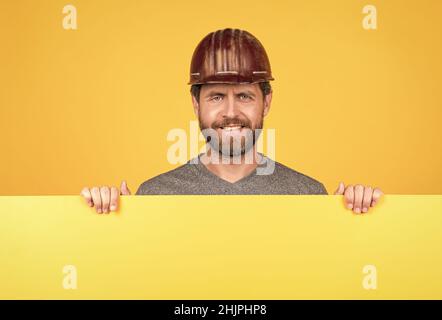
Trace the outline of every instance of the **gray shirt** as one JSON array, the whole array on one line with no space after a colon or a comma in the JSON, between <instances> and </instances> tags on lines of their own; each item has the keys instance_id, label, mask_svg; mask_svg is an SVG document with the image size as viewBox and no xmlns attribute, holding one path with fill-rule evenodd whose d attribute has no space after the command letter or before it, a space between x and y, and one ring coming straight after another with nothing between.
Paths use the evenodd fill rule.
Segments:
<instances>
[{"instance_id":1,"label":"gray shirt","mask_svg":"<svg viewBox=\"0 0 442 320\"><path fill-rule=\"evenodd\" d=\"M291 194L295 195L308 194L321 194L326 195L327 191L322 183L308 176L287 167L263 155L264 162L256 169L248 175L233 183L224 180L208 170L204 164L199 160L201 155L189 161L185 164L177 168L154 177L142 183L135 194L140 195L170 195L174 194L185 195L245 194L258 194L262 195L281 194ZM272 168L274 169L266 172L265 168Z\"/></svg>"}]
</instances>

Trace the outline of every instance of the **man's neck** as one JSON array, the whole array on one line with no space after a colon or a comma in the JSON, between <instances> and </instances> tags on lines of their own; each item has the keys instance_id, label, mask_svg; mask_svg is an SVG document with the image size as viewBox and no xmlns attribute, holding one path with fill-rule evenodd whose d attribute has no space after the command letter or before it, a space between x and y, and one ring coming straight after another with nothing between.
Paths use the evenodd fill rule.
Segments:
<instances>
[{"instance_id":1,"label":"man's neck","mask_svg":"<svg viewBox=\"0 0 442 320\"><path fill-rule=\"evenodd\" d=\"M223 157L220 155L216 155L216 160L218 161L213 161L213 157L211 158L210 150L202 155L201 158L202 162L208 170L222 179L231 183L233 183L240 180L244 177L248 175L256 169L261 160L262 156L257 153L255 147L254 147L245 154L235 157L225 157L223 162Z\"/></svg>"}]
</instances>

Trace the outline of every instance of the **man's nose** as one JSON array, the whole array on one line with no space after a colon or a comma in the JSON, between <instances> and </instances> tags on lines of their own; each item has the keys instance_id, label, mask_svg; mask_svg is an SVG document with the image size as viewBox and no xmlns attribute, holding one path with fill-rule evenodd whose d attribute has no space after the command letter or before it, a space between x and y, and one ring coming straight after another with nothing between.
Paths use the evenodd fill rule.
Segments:
<instances>
[{"instance_id":1,"label":"man's nose","mask_svg":"<svg viewBox=\"0 0 442 320\"><path fill-rule=\"evenodd\" d=\"M237 102L234 98L233 96L228 96L225 107L224 114L225 117L233 118L239 114L239 106Z\"/></svg>"}]
</instances>

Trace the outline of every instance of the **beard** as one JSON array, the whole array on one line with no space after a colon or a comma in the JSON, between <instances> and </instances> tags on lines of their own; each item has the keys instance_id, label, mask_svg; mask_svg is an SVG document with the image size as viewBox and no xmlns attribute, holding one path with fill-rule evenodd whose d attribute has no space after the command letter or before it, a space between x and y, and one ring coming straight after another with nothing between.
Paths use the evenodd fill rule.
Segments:
<instances>
[{"instance_id":1,"label":"beard","mask_svg":"<svg viewBox=\"0 0 442 320\"><path fill-rule=\"evenodd\" d=\"M254 146L259 137L263 127L263 114L257 123L254 127L249 119L236 117L232 118L225 118L219 121L216 121L209 125L203 122L199 115L199 125L203 135L213 151L223 157L237 157L242 156L249 152ZM233 127L235 126L241 128L234 131L229 131L227 127Z\"/></svg>"}]
</instances>

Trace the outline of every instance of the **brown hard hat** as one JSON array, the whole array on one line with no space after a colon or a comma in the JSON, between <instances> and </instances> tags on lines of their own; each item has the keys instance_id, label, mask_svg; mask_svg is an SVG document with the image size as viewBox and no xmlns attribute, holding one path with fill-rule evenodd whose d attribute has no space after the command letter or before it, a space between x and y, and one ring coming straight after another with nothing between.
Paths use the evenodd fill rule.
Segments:
<instances>
[{"instance_id":1,"label":"brown hard hat","mask_svg":"<svg viewBox=\"0 0 442 320\"><path fill-rule=\"evenodd\" d=\"M264 48L257 38L245 30L227 28L210 33L202 39L193 53L190 70L190 80L188 84L225 83L254 83L274 80L272 76L269 60Z\"/></svg>"}]
</instances>

